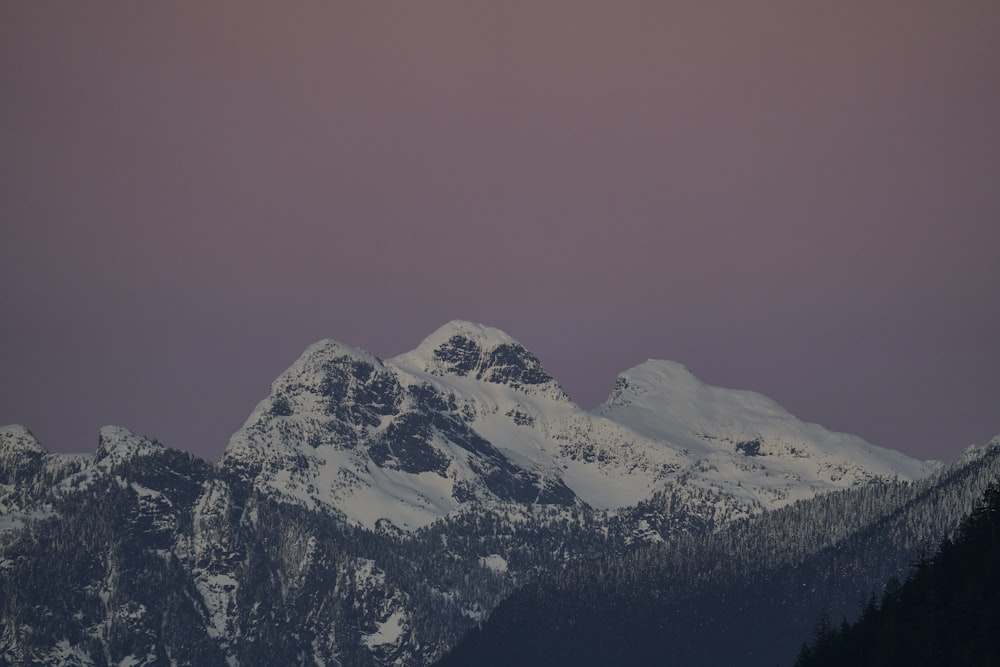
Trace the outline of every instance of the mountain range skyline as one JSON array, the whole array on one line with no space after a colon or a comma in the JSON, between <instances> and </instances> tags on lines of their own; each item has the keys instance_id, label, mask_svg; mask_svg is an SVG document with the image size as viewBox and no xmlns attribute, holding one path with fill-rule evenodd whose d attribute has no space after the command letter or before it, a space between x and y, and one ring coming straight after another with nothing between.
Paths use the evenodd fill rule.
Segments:
<instances>
[{"instance_id":1,"label":"mountain range skyline","mask_svg":"<svg viewBox=\"0 0 1000 667\"><path fill-rule=\"evenodd\" d=\"M300 383L319 385L328 365L338 359L352 359L354 363L407 377L435 376L464 375L470 370L479 379L485 375L502 384L510 382L515 396L503 398L489 392L475 401L485 400L489 411L512 409L531 423L537 418L537 411L549 412L548 402L554 401L557 414L567 409L599 419L614 414L630 414L632 401L637 400L644 406L651 393L653 402L628 419L639 419L631 427L640 435L649 427L651 436L674 449L684 448L692 434L698 450L702 446L701 439L714 428L700 431L692 425L704 420L709 423L719 415L735 415L742 411L764 415L769 419L798 421L796 417L770 398L755 391L725 388L706 384L682 364L668 360L649 359L617 374L612 391L600 404L589 408L581 406L567 393L557 377L551 376L530 349L501 329L465 320L452 320L440 326L412 350L384 360L362 348L350 346L332 339L323 339L310 345L295 362L271 382L268 396L259 401L241 426L227 441L226 447L216 462L221 465L245 444L246 434L262 425L254 422L276 410L280 414L292 409L286 402L284 385L292 381L292 393L302 390ZM768 438L769 428L752 420L724 438ZM471 345L473 349L456 351L464 360L449 363L439 356L455 345ZM526 408L517 397L521 390L545 397L541 404ZM491 437L501 442L518 442L524 435L500 430ZM608 431L604 436L611 451L620 446L620 436ZM338 410L356 410L355 399L345 394ZM523 387L517 380L501 379L508 373L530 378ZM104 424L100 429L102 442L106 429L131 429L119 424ZM848 437L868 448L871 444L852 434L833 434L839 437ZM32 432L32 436L49 452L60 453L60 448L50 448ZM804 426L825 434L823 425L805 422ZM462 382L446 391L469 391ZM91 454L86 448L64 453ZM275 407L275 391L281 397L279 407ZM17 427L31 431L30 425L12 424ZM158 442L156 435L140 434ZM460 364L475 364L463 370ZM303 441L316 437L301 435ZM547 432L554 423L541 428ZM170 442L161 444L175 449ZM366 395L365 400L378 400ZM321 410L314 406L308 410Z\"/></svg>"},{"instance_id":2,"label":"mountain range skyline","mask_svg":"<svg viewBox=\"0 0 1000 667\"><path fill-rule=\"evenodd\" d=\"M670 429L673 419L675 428L690 422L690 416L678 418L672 415L680 408L679 416L686 411L703 409L718 410L710 401L704 406L697 405L698 395L704 400L706 391L737 395L746 395L751 402L763 401L766 411L775 410L780 414L786 414L784 408L768 397L754 391L726 388L705 384L683 364L675 361L650 358L618 373L612 389L600 404L592 406L579 406L597 416L613 409L623 389L630 382L625 378L646 376L654 368L654 393L666 391L668 395L674 395L679 404L666 403L663 413L651 418ZM412 350L384 360L393 367L401 363L403 368L432 356L435 345L441 345L452 335L464 336L472 332L473 338L490 345L511 345L523 350L534 360L534 355L517 340L501 329L465 320L452 320L439 327ZM349 346L332 339L323 339L308 346L300 358L271 383L271 391L289 373L315 355L342 354L381 366L383 359L360 347ZM577 401L566 392L558 377L550 376L542 363L536 370L551 386L556 400L578 405ZM252 421L268 399L263 400L240 428L226 442L226 447L217 459L203 456L206 460L223 462L233 443ZM47 444L40 440L49 452L90 453L88 449L67 450L60 447L49 448ZM121 428L122 424L104 424L101 428L102 433L106 427ZM169 448L187 449L168 442L163 442ZM141 434L159 441L155 434ZM969 446L978 446L983 443L969 443ZM811 426L825 426L820 424L807 424ZM30 425L18 424L30 429Z\"/></svg>"},{"instance_id":3,"label":"mountain range skyline","mask_svg":"<svg viewBox=\"0 0 1000 667\"><path fill-rule=\"evenodd\" d=\"M617 374L650 358L677 360L710 385L758 390L803 419L926 459L949 460L1000 432L1000 266L994 256L1000 244L1000 6L987 0L950 5L886 0L867 6L781 0L761 6L730 0L719 3L508 3L494 7L442 0L410 6L320 5L295 9L225 0L202 6L138 5L100 0L82 7L7 1L0 10L0 423L25 423L53 451L90 451L103 424L119 424L214 461L277 376L309 345L327 336L387 359L405 352L442 323L458 318L495 325L522 341L579 404L590 409L608 398Z\"/></svg>"}]
</instances>

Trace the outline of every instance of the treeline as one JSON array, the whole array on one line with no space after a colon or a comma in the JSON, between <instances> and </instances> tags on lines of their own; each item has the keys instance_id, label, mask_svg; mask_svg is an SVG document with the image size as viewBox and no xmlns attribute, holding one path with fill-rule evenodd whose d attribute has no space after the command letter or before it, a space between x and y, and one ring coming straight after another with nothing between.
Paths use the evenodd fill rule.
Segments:
<instances>
[{"instance_id":1,"label":"treeline","mask_svg":"<svg viewBox=\"0 0 1000 667\"><path fill-rule=\"evenodd\" d=\"M1000 552L1000 486L993 486L985 494L983 503L963 524L953 539L944 539L933 558L919 560L904 585L891 580L878 606L873 598L865 607L860 618L853 625L845 621L838 627L832 627L825 617L819 621L814 642L803 646L795 667L820 667L846 665L895 665L920 666L959 665L971 667L1000 665Z\"/></svg>"},{"instance_id":2,"label":"treeline","mask_svg":"<svg viewBox=\"0 0 1000 667\"><path fill-rule=\"evenodd\" d=\"M707 536L679 535L667 543L568 567L548 574L504 600L487 621L467 635L438 665L613 665L676 664L699 665L759 665L792 664L801 645L813 633L814 621L825 609L834 617L855 617L867 599L891 577L904 577L910 563L958 527L977 505L985 489L1000 476L1000 446L988 448L918 483L880 483L824 495L745 521L739 521Z\"/></svg>"}]
</instances>

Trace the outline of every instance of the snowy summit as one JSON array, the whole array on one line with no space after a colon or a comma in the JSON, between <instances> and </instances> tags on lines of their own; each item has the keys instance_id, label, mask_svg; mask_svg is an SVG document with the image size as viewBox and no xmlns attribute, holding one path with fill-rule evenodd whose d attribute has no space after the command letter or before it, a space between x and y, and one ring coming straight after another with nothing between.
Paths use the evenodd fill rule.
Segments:
<instances>
[{"instance_id":1,"label":"snowy summit","mask_svg":"<svg viewBox=\"0 0 1000 667\"><path fill-rule=\"evenodd\" d=\"M575 404L529 350L499 329L456 319L439 328L412 351L384 361L364 351L327 340L313 345L279 378L226 450L222 465L252 478L260 490L369 528L385 523L408 532L468 506L513 503L618 510L667 492L702 496L713 521L755 513L824 491L885 478L916 479L933 470L931 465L798 419L759 393L706 386L679 363L651 360L620 375L609 401L589 413Z\"/></svg>"}]
</instances>

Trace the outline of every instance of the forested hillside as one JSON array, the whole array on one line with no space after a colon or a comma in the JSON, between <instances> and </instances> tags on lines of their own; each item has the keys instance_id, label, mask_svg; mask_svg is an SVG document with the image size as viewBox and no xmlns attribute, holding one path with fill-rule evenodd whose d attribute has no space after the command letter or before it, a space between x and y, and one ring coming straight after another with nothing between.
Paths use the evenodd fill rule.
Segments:
<instances>
[{"instance_id":1,"label":"forested hillside","mask_svg":"<svg viewBox=\"0 0 1000 667\"><path fill-rule=\"evenodd\" d=\"M944 539L933 558L918 560L913 571L902 586L896 579L889 582L878 606L874 598L866 605L861 616L855 623L832 626L827 616L820 619L814 641L803 648L795 667L810 667L906 665L912 667L946 665L961 665L967 667L1000 665L1000 530L1000 486L993 486L986 492L983 503L963 524L953 539Z\"/></svg>"},{"instance_id":2,"label":"forested hillside","mask_svg":"<svg viewBox=\"0 0 1000 667\"><path fill-rule=\"evenodd\" d=\"M802 642L810 636L819 616L855 618L866 601L892 577L905 577L911 562L930 552L973 511L986 488L1000 477L1000 440L990 446L973 452L931 479L915 483L883 483L824 495L736 524L708 536L681 536L669 543L565 569L519 591L500 605L493 615L438 664L443 666L524 664L627 665L662 664L667 655L673 665L791 665Z\"/></svg>"}]
</instances>

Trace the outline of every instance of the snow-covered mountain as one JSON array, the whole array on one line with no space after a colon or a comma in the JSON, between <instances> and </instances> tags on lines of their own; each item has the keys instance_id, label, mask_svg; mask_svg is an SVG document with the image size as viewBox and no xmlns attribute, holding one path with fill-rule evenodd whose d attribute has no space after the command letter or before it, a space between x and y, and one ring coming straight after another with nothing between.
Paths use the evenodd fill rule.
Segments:
<instances>
[{"instance_id":1,"label":"snow-covered mountain","mask_svg":"<svg viewBox=\"0 0 1000 667\"><path fill-rule=\"evenodd\" d=\"M368 353L328 340L314 344L278 380L228 446L221 465L251 477L258 488L313 509L324 509L370 529L382 520L408 532L465 507L511 503L571 506L583 504L598 510L620 510L682 485L724 495L734 511L725 518L779 506L817 493L882 478L916 479L930 472L934 466L800 420L759 394L707 386L678 364L651 360L620 375L610 399L592 413L578 407L525 347L499 329L453 320L430 335L414 351L383 361Z\"/></svg>"},{"instance_id":2,"label":"snow-covered mountain","mask_svg":"<svg viewBox=\"0 0 1000 667\"><path fill-rule=\"evenodd\" d=\"M431 663L523 583L587 559L631 552L636 546L701 532L832 489L861 485L894 488L930 474L936 467L799 420L758 394L706 386L678 364L653 360L621 374L608 401L592 412L577 406L526 347L497 329L455 320L432 334L411 352L386 360L328 339L314 344L275 381L215 466L118 427L104 427L94 455L50 455L23 426L0 427L0 660L15 664L280 664L423 665Z\"/></svg>"},{"instance_id":3,"label":"snow-covered mountain","mask_svg":"<svg viewBox=\"0 0 1000 667\"><path fill-rule=\"evenodd\" d=\"M413 352L408 363L401 358L384 362L367 353L329 340L315 344L272 384L271 392L232 439L221 462L224 468L252 476L257 486L277 496L300 502L311 509L325 509L371 529L382 519L408 531L421 527L466 505L503 502L573 505L577 498L561 481L558 468L535 439L522 437L516 420L530 419L529 414L514 412L522 401L533 410L574 410L567 397L526 350L496 330L456 324L469 332L437 346L430 341ZM500 434L501 438L491 442L475 426L494 426L486 435Z\"/></svg>"}]
</instances>

